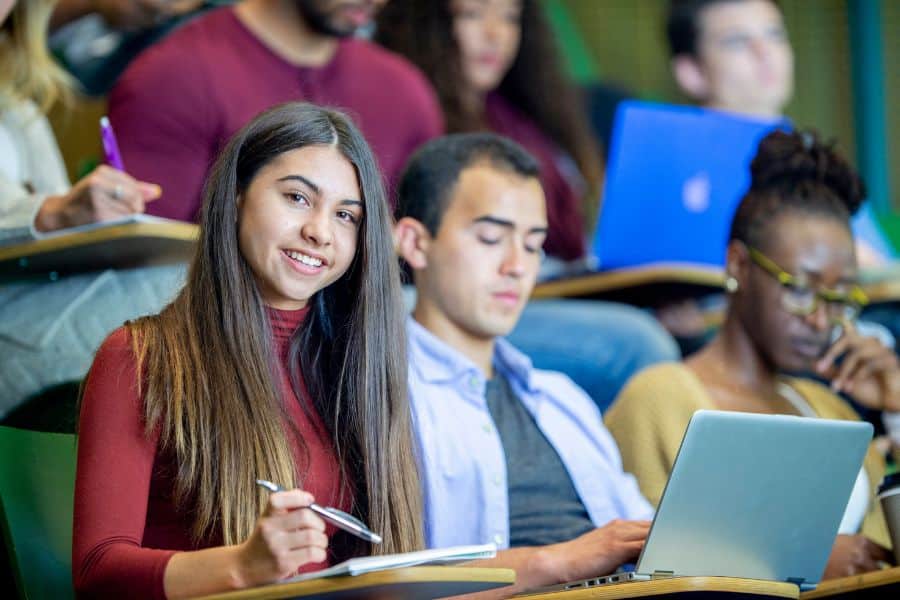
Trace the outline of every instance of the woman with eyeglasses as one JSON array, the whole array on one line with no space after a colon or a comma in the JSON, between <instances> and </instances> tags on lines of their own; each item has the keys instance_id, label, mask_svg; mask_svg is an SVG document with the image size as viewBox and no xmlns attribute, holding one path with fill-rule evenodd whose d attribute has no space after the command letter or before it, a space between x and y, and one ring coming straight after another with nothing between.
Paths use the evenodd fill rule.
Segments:
<instances>
[{"instance_id":1,"label":"woman with eyeglasses","mask_svg":"<svg viewBox=\"0 0 900 600\"><path fill-rule=\"evenodd\" d=\"M668 363L648 368L631 379L605 416L607 426L619 444L625 469L637 477L645 497L658 504L687 425L695 410L710 409L855 420L858 414L837 393L845 393L866 407L900 411L900 363L893 351L874 338L861 336L853 323L867 299L858 284L858 270L849 220L866 195L859 176L840 155L808 133L775 131L764 138L751 165L752 183L733 217L726 258L728 305L723 325L714 339L683 363ZM882 456L873 448L868 452L841 525L824 577L836 577L876 569L880 561L890 561L887 526L874 492L886 469Z\"/></svg>"}]
</instances>

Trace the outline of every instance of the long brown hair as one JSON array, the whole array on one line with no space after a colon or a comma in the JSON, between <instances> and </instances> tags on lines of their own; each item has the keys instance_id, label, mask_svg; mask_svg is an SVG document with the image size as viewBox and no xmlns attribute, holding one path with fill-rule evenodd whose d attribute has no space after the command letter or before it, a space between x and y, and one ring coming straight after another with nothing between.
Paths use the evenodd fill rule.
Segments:
<instances>
[{"instance_id":1,"label":"long brown hair","mask_svg":"<svg viewBox=\"0 0 900 600\"><path fill-rule=\"evenodd\" d=\"M398 267L393 250L389 214L376 160L360 132L345 114L308 104L291 102L259 115L233 137L214 165L206 185L199 244L183 290L161 313L129 325L144 378L144 410L147 432L160 428L162 451L173 453L177 464L174 501L192 516L195 540L218 534L226 545L247 539L267 499L253 483L258 476L293 486L303 482L292 457L285 427L286 415L278 388L270 325L251 270L238 249L238 198L261 168L284 152L310 145L334 146L355 167L365 208L354 259L342 278L313 296L306 322L289 342L289 372L295 394L302 400L300 372L314 408L325 421L343 472L354 488L354 511L385 539L372 550L381 553L409 551L423 546L421 497L407 397L405 337ZM340 550L348 556L367 551L360 544Z\"/></svg>"},{"instance_id":2,"label":"long brown hair","mask_svg":"<svg viewBox=\"0 0 900 600\"><path fill-rule=\"evenodd\" d=\"M521 18L521 40L518 52L511 67L499 85L499 93L534 121L540 129L573 158L587 184L582 210L584 215L594 215L602 182L601 150L593 135L582 96L564 72L554 35L538 2L534 0L523 0ZM383 46L403 55L417 65L430 80L436 91L443 109L448 133L467 132L485 129L482 113L474 113L464 100L463 73L459 47L452 30L454 16L450 7L450 0L393 0L379 13L375 38Z\"/></svg>"}]
</instances>

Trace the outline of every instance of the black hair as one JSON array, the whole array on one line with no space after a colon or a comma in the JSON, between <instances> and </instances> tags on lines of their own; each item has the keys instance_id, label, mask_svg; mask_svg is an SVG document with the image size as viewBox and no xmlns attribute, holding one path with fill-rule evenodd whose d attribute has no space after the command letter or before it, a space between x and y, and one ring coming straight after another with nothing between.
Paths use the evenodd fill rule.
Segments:
<instances>
[{"instance_id":1,"label":"black hair","mask_svg":"<svg viewBox=\"0 0 900 600\"><path fill-rule=\"evenodd\" d=\"M670 0L666 26L666 32L669 45L670 56L687 55L695 56L697 51L697 43L700 32L700 15L702 11L711 6L728 2L738 2L747 0ZM780 6L777 0L769 0L780 10Z\"/></svg>"},{"instance_id":2,"label":"black hair","mask_svg":"<svg viewBox=\"0 0 900 600\"><path fill-rule=\"evenodd\" d=\"M764 250L770 240L767 238L775 221L782 215L789 212L833 218L850 228L849 219L859 208L866 196L865 185L856 171L834 148L834 142L822 143L814 132L802 131L789 132L777 130L763 137L751 165L751 186L738 207L732 222L729 240L739 240L749 246Z\"/></svg>"},{"instance_id":3,"label":"black hair","mask_svg":"<svg viewBox=\"0 0 900 600\"><path fill-rule=\"evenodd\" d=\"M491 133L463 133L443 136L430 141L422 146L409 160L399 183L397 205L395 216L398 220L404 217L411 217L422 223L432 235L436 235L454 188L462 171L476 163L485 162L496 168L528 178L539 177L539 164L535 158L518 144L507 138Z\"/></svg>"}]
</instances>

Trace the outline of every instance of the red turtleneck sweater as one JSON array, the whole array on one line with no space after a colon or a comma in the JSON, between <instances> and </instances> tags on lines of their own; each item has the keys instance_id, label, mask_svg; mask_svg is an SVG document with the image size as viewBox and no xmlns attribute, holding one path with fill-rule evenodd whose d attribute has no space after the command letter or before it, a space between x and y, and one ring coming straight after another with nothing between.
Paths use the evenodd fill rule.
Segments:
<instances>
[{"instance_id":1,"label":"red turtleneck sweater","mask_svg":"<svg viewBox=\"0 0 900 600\"><path fill-rule=\"evenodd\" d=\"M93 597L164 598L163 576L168 561L174 553L221 545L221 539L208 539L195 544L190 537L190 518L175 505L172 497L174 465L173 459L158 452L158 430L150 438L145 435L142 414L143 400L137 393L137 370L128 330L123 327L112 333L99 349L87 378L80 417L73 536L73 580L79 594ZM345 493L341 499L338 463L319 416L308 417L301 404L306 398L298 399L291 388L285 364L287 343L304 319L308 310L284 311L268 309L275 347L280 358L281 390L288 413L306 445L308 453L301 455L299 447L294 447L296 464L308 466L302 474L303 487L314 495L318 503L349 510L351 494ZM300 571L317 570L327 564L306 564ZM325 533L335 533L330 524Z\"/></svg>"}]
</instances>

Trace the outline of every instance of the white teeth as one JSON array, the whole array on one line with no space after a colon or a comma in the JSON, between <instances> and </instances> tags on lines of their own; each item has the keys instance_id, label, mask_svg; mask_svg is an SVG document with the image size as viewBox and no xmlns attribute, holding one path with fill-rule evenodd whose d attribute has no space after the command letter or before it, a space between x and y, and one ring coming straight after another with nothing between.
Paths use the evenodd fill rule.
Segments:
<instances>
[{"instance_id":1,"label":"white teeth","mask_svg":"<svg viewBox=\"0 0 900 600\"><path fill-rule=\"evenodd\" d=\"M286 251L286 253L289 257L306 265L314 267L318 267L322 265L322 260L308 256L299 252L293 251Z\"/></svg>"}]
</instances>

